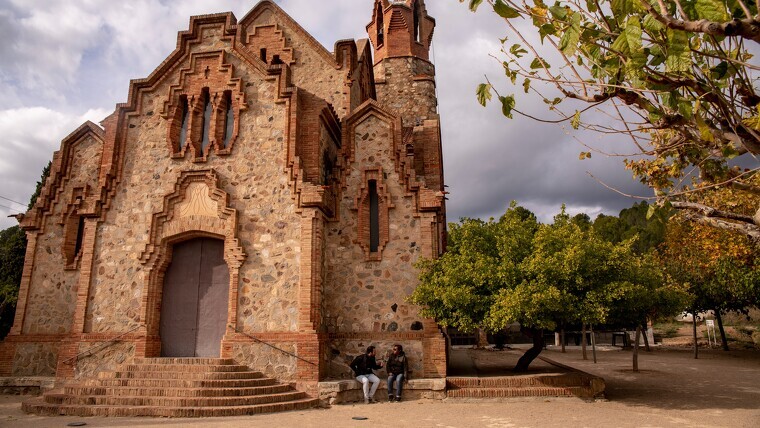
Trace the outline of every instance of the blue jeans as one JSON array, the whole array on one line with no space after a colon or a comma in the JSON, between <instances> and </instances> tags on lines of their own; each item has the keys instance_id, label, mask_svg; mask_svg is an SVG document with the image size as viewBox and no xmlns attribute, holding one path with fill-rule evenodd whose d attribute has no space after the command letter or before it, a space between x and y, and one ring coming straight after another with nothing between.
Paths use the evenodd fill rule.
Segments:
<instances>
[{"instance_id":1,"label":"blue jeans","mask_svg":"<svg viewBox=\"0 0 760 428\"><path fill-rule=\"evenodd\" d=\"M401 397L401 394L404 376L403 373L395 375L393 374L389 374L387 381L388 395L393 395L393 386L394 380L396 383L396 390L395 397Z\"/></svg>"}]
</instances>

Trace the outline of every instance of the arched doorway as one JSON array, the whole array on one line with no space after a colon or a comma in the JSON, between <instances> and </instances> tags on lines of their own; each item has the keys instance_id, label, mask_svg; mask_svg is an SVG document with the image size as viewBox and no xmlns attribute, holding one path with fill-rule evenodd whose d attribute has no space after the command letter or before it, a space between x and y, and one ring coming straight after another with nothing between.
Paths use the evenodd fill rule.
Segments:
<instances>
[{"instance_id":1,"label":"arched doorway","mask_svg":"<svg viewBox=\"0 0 760 428\"><path fill-rule=\"evenodd\" d=\"M198 238L175 244L172 251L172 259L165 273L161 302L160 328L161 346L161 357L220 357L221 341L225 332L228 315L229 284L230 278L229 269L224 259L224 242L218 239Z\"/></svg>"}]
</instances>

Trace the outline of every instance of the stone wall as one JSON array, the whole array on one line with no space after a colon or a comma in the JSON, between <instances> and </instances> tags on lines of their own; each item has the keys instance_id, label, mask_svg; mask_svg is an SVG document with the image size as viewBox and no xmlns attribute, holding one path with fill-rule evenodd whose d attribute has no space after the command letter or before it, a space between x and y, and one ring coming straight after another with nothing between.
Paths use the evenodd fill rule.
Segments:
<instances>
[{"instance_id":1,"label":"stone wall","mask_svg":"<svg viewBox=\"0 0 760 428\"><path fill-rule=\"evenodd\" d=\"M406 302L406 298L413 292L417 284L416 271L410 267L422 253L417 241L420 234L419 222L415 215L413 198L404 189L395 168L390 125L373 115L355 128L356 144L355 161L347 177L340 205L340 223L328 223L327 228L327 248L325 256L330 262L327 272L325 294L325 323L330 333L353 332L399 332L410 331L413 323L421 320L416 307ZM360 238L357 222L356 198L364 185L363 167L379 166L386 176L383 182L387 188L394 206L388 210L388 242L382 251L381 260L368 262L364 251L358 244Z\"/></svg>"},{"instance_id":2,"label":"stone wall","mask_svg":"<svg viewBox=\"0 0 760 428\"><path fill-rule=\"evenodd\" d=\"M422 120L437 117L437 101L435 89L435 68L432 63L418 58L407 57L403 58L392 58L386 59L376 65L374 71L377 82L376 88L378 102L396 114L402 117L404 126L413 126L421 124Z\"/></svg>"},{"instance_id":3,"label":"stone wall","mask_svg":"<svg viewBox=\"0 0 760 428\"><path fill-rule=\"evenodd\" d=\"M80 343L78 351L80 356L76 359L75 379L97 377L98 372L107 371L114 371L121 365L130 362L134 358L135 350L135 344L128 342L119 343L107 342L87 342Z\"/></svg>"},{"instance_id":4,"label":"stone wall","mask_svg":"<svg viewBox=\"0 0 760 428\"><path fill-rule=\"evenodd\" d=\"M251 342L253 343L241 343L233 345L233 357L237 363L247 365L254 370L261 371L268 377L272 377L284 382L298 380L296 374L296 358L281 351L285 351L291 354L298 355L297 346L291 343L271 343L279 349L279 350L265 344Z\"/></svg>"},{"instance_id":5,"label":"stone wall","mask_svg":"<svg viewBox=\"0 0 760 428\"><path fill-rule=\"evenodd\" d=\"M394 340L382 339L373 340L341 339L335 339L331 341L330 346L333 351L329 363L329 379L353 379L354 375L349 365L355 357L365 353L367 347L371 345L376 347L376 360L385 364L394 345L401 344L408 359L409 378L423 378L423 361L424 355L422 343L418 337L403 338L403 336ZM384 367L374 371L381 378L387 374Z\"/></svg>"},{"instance_id":6,"label":"stone wall","mask_svg":"<svg viewBox=\"0 0 760 428\"><path fill-rule=\"evenodd\" d=\"M169 121L158 114L170 91L170 86L180 84L177 69L192 67L190 61L181 64L153 90L144 94L142 115L131 118L126 141L123 179L104 222L99 226L85 332L117 332L132 328L139 320L139 306L147 273L139 260L152 225L152 215L164 209L164 196L172 192L181 172L185 170L215 169L220 177L219 187L230 195L230 207L238 211L238 237L247 257L239 272L241 281L238 300L238 324L242 329L252 331L295 331L297 327L297 288L299 281L300 249L300 216L296 213L289 179L284 170L285 134L287 127L287 112L285 106L275 102L278 96L276 83L246 66L243 62L230 57L229 61L234 64L234 76L242 79L249 109L241 112L238 138L229 157L210 154L205 162L193 162L188 155L180 159L172 159L165 143ZM212 35L214 30L208 29L203 43L193 47L192 53L230 47Z\"/></svg>"},{"instance_id":7,"label":"stone wall","mask_svg":"<svg viewBox=\"0 0 760 428\"><path fill-rule=\"evenodd\" d=\"M21 343L16 345L16 351L12 371L12 376L54 376L56 373L56 368L59 343L44 343Z\"/></svg>"}]
</instances>

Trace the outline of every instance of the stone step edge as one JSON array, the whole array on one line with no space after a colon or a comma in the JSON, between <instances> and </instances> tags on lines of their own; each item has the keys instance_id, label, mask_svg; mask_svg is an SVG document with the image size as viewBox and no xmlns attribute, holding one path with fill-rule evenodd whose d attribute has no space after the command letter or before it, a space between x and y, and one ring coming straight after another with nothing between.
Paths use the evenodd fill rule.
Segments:
<instances>
[{"instance_id":1,"label":"stone step edge","mask_svg":"<svg viewBox=\"0 0 760 428\"><path fill-rule=\"evenodd\" d=\"M215 365L236 365L237 363L234 359L228 358L207 358L177 357L137 357L132 360L134 364L151 364L155 365L168 364L206 365L212 364Z\"/></svg>"},{"instance_id":2,"label":"stone step edge","mask_svg":"<svg viewBox=\"0 0 760 428\"><path fill-rule=\"evenodd\" d=\"M230 397L240 397L234 393L249 390L284 389L287 391L298 391L290 385L286 384L274 384L268 385L249 387L229 387L207 388L175 388L153 387L127 386L68 386L64 387L62 392L51 391L47 394L54 395L75 395L80 393L84 390L102 389L113 390L103 394L89 394L87 395L107 396L112 395L112 392L123 390L145 390L145 396L158 397L218 397L226 395L180 395L180 391L184 392L190 390L202 392L207 391L212 394L217 393L229 394ZM168 394L156 395L148 392L152 390L158 390L170 392ZM247 394L250 395L262 395L260 394Z\"/></svg>"},{"instance_id":3,"label":"stone step edge","mask_svg":"<svg viewBox=\"0 0 760 428\"><path fill-rule=\"evenodd\" d=\"M35 402L38 398L22 403L22 410L27 413L31 413L51 415L128 417L132 416L175 417L208 417L235 416L307 409L316 407L320 402L315 398L309 398L279 403L272 403L247 406L225 407L206 407L202 408L186 407L129 406L118 408L110 406L62 405Z\"/></svg>"},{"instance_id":4,"label":"stone step edge","mask_svg":"<svg viewBox=\"0 0 760 428\"><path fill-rule=\"evenodd\" d=\"M47 401L47 398L70 399L86 401L90 399L110 399L118 401L125 401L138 399L149 400L179 401L183 400L188 402L205 400L210 401L222 401L226 400L230 401L259 400L266 398L273 398L274 400L264 403L256 403L259 404L270 404L286 402L308 398L305 393L298 391L287 391L275 393L246 396L197 397L167 397L145 396L123 396L101 395L85 395L83 396L71 394L49 394L45 396L45 404L60 405L105 406L117 407L133 407L150 406L146 404L138 406L120 403L95 405L84 402L78 402L58 403ZM220 403L212 405L188 404L184 406L174 406L163 404L149 405L160 407L191 407L195 408L222 407L230 407L245 406L245 404L229 404Z\"/></svg>"},{"instance_id":5,"label":"stone step edge","mask_svg":"<svg viewBox=\"0 0 760 428\"><path fill-rule=\"evenodd\" d=\"M447 391L447 398L499 398L522 397L535 397L558 396L576 397L587 398L593 396L593 390L588 387L572 387L562 388L540 387L531 387L529 388L509 388L489 389L485 388L473 389L465 389L451 390Z\"/></svg>"}]
</instances>

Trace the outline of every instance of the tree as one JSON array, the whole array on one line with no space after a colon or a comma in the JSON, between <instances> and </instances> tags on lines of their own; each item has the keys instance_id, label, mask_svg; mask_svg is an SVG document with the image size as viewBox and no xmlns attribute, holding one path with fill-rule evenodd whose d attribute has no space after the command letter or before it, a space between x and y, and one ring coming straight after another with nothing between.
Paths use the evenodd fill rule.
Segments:
<instances>
[{"instance_id":1,"label":"tree","mask_svg":"<svg viewBox=\"0 0 760 428\"><path fill-rule=\"evenodd\" d=\"M654 249L664 241L665 229L668 219L672 215L670 210L650 205L645 201L635 204L630 208L622 209L617 217L600 214L593 223L594 230L604 239L614 243L620 242L637 237L633 244L633 250L638 254L644 254Z\"/></svg>"},{"instance_id":2,"label":"tree","mask_svg":"<svg viewBox=\"0 0 760 428\"><path fill-rule=\"evenodd\" d=\"M494 12L504 19L510 37L515 37L516 44L502 38L503 67L509 81L541 99L559 119L540 120L555 123L566 123L574 128L624 136L631 141L632 154L626 155L625 166L654 190L659 202L670 201L673 207L688 212L688 219L715 227L738 231L758 241L760 237L760 204L756 204L751 215L716 208L687 198L690 193L718 187L760 195L760 186L752 180L758 169L756 155L760 153L760 98L756 89L760 67L751 61L760 41L760 18L756 3L737 0L629 0L563 1L548 5L542 0L527 1L519 4L510 0L487 0ZM478 86L477 95L483 106L496 94L505 116L512 118L514 114L536 118L518 109L515 95L502 95L490 80ZM750 170L732 166L730 161L738 156L751 165ZM469 0L469 8L475 12L484 0ZM591 157L593 150L581 153L581 159Z\"/></svg>"},{"instance_id":3,"label":"tree","mask_svg":"<svg viewBox=\"0 0 760 428\"><path fill-rule=\"evenodd\" d=\"M752 245L746 237L738 233L686 222L675 217L669 224L665 244L662 249L662 259L671 282L681 285L685 285L690 296L690 302L686 308L695 316L695 324L697 314L710 310L714 311L721 335L724 349L729 350L722 322L722 314L729 312L747 313L748 309L760 303L757 284L760 277L760 268L756 247ZM698 355L695 341L695 357Z\"/></svg>"},{"instance_id":4,"label":"tree","mask_svg":"<svg viewBox=\"0 0 760 428\"><path fill-rule=\"evenodd\" d=\"M492 332L498 331L513 323L519 323L524 332L533 338L533 346L518 361L514 371L525 371L543 348L543 330L554 330L560 323L600 323L605 321L612 302L622 294L633 255L629 243L613 244L600 239L591 228L583 231L563 210L551 225L539 225L533 215L525 215L525 210L513 204L497 222L465 219L458 225L451 225L450 244L447 253L435 260L422 260L418 263L420 283L410 298L411 302L421 306L423 315L436 319L438 323L465 331L480 327Z\"/></svg>"}]
</instances>

